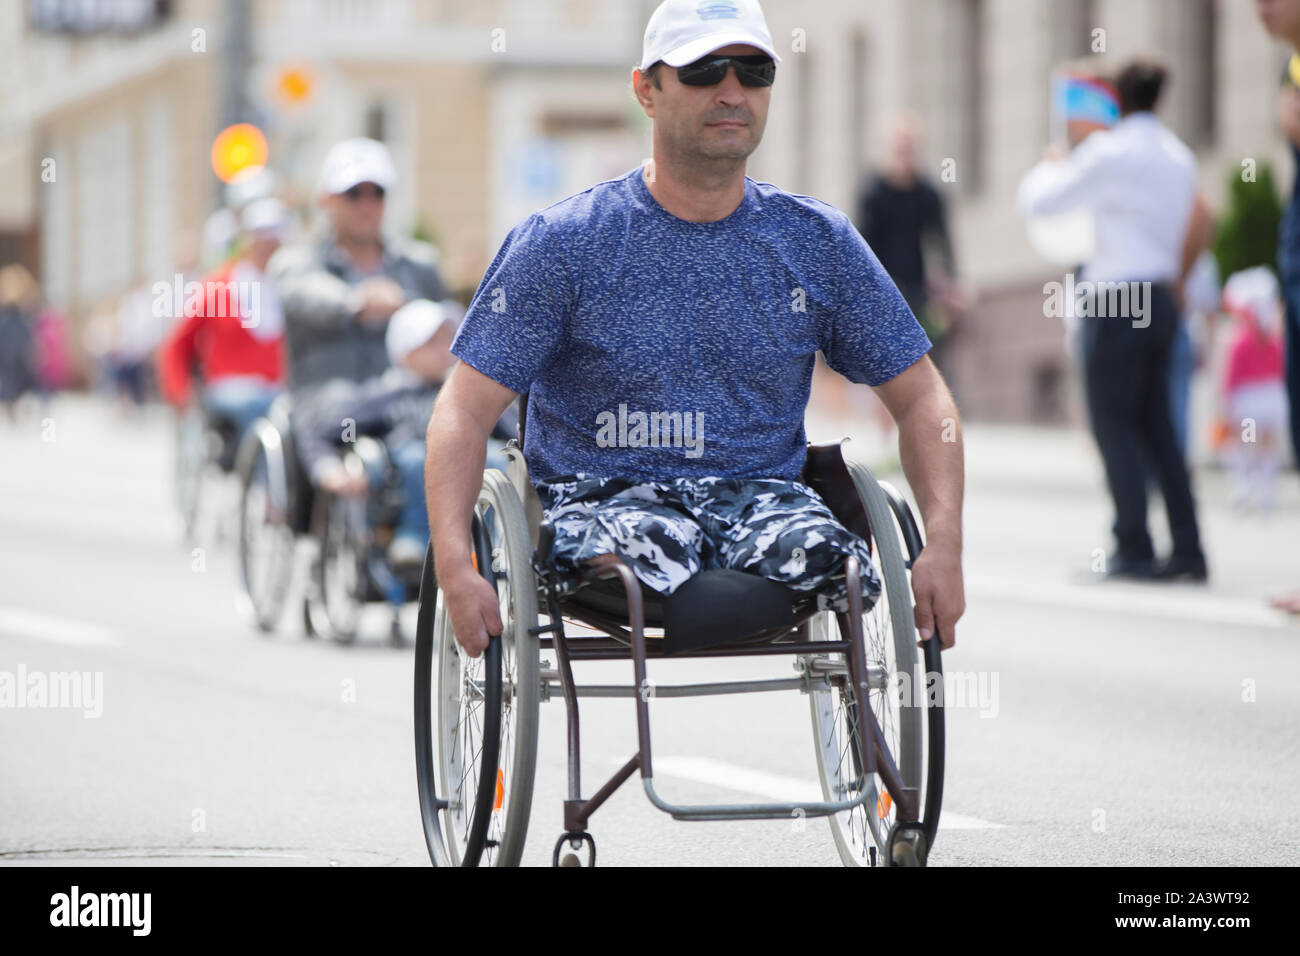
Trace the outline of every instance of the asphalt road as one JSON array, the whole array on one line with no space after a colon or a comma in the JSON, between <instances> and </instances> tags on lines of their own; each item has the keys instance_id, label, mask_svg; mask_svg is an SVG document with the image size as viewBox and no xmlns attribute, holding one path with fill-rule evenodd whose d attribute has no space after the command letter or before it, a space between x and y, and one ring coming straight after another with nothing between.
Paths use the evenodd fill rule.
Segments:
<instances>
[{"instance_id":1,"label":"asphalt road","mask_svg":"<svg viewBox=\"0 0 1300 956\"><path fill-rule=\"evenodd\" d=\"M85 399L62 399L43 417L0 428L0 673L89 673L81 708L0 707L0 863L427 864L416 797L411 714L412 651L388 646L382 613L367 619L361 641L350 647L305 638L291 613L275 636L258 635L236 612L233 553L217 542L196 552L182 542L171 502L169 419L157 409L129 419ZM1277 513L1266 519L1228 510L1223 476L1205 471L1197 480L1214 579L1210 586L1102 584L1090 570L1093 549L1107 546L1107 511L1094 452L1077 432L969 426L966 531L967 612L944 666L982 681L988 697L947 711L948 759L943 822L930 864L1294 864L1300 862L1300 749L1300 625L1263 607L1263 595L1300 584L1300 480L1287 476ZM795 798L816 788L807 699L792 693L654 703L657 781L665 797L683 802ZM592 823L603 865L838 865L825 822L682 823L654 810L634 780L594 816ZM538 776L526 863L545 864L561 828L564 770L562 703L543 704ZM583 702L584 780L591 791L634 751L635 722L630 700ZM789 661L652 664L655 681L789 675ZM630 681L630 664L580 668L583 682Z\"/></svg>"}]
</instances>

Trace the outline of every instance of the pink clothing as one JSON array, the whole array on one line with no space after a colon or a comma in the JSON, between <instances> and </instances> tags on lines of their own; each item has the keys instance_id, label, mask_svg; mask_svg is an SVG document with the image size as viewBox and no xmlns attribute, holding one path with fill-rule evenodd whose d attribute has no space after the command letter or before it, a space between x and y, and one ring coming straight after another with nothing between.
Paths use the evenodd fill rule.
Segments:
<instances>
[{"instance_id":1,"label":"pink clothing","mask_svg":"<svg viewBox=\"0 0 1300 956\"><path fill-rule=\"evenodd\" d=\"M1263 332L1253 325L1244 322L1239 325L1230 344L1224 380L1224 391L1228 395L1247 384L1283 382L1283 345L1280 336Z\"/></svg>"},{"instance_id":2,"label":"pink clothing","mask_svg":"<svg viewBox=\"0 0 1300 956\"><path fill-rule=\"evenodd\" d=\"M42 309L34 328L37 353L37 374L43 386L48 389L61 389L68 383L72 374L72 364L68 349L66 320L63 314L51 306Z\"/></svg>"}]
</instances>

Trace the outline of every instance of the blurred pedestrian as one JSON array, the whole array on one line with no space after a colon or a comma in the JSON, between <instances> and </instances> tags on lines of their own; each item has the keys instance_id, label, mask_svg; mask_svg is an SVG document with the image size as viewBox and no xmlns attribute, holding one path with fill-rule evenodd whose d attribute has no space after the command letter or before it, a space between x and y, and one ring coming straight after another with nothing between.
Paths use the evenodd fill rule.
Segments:
<instances>
[{"instance_id":1,"label":"blurred pedestrian","mask_svg":"<svg viewBox=\"0 0 1300 956\"><path fill-rule=\"evenodd\" d=\"M1097 69L1094 61L1082 60L1060 66L1053 74L1051 84L1051 125L1053 141L1073 151L1095 132L1113 127L1119 119L1119 100L1113 86ZM1076 273L1082 272L1082 264L1095 255L1095 224L1091 209L1081 206L1062 213L1026 216L1025 223L1030 244L1039 255L1055 265L1067 267ZM1079 343L1080 323L1074 309L1064 309L1061 313L1064 331L1064 348L1072 370L1083 380L1083 356Z\"/></svg>"},{"instance_id":2,"label":"blurred pedestrian","mask_svg":"<svg viewBox=\"0 0 1300 956\"><path fill-rule=\"evenodd\" d=\"M0 399L11 421L17 418L17 402L28 392L37 388L34 324L39 297L38 287L30 272L22 264L12 263L0 269Z\"/></svg>"},{"instance_id":3,"label":"blurred pedestrian","mask_svg":"<svg viewBox=\"0 0 1300 956\"><path fill-rule=\"evenodd\" d=\"M1171 348L1169 377L1171 414L1178 446L1185 461L1190 461L1191 436L1193 432L1191 420L1191 394L1193 380L1198 369L1205 365L1213 334L1213 326L1219 310L1220 286L1217 261L1209 250L1202 250L1196 258L1182 284L1182 312L1178 330Z\"/></svg>"},{"instance_id":4,"label":"blurred pedestrian","mask_svg":"<svg viewBox=\"0 0 1300 956\"><path fill-rule=\"evenodd\" d=\"M1182 253L1196 198L1196 164L1191 151L1158 121L1154 113L1168 73L1161 64L1138 58L1125 66L1114 80L1122 119L1111 129L1095 132L1067 156L1059 146L1024 177L1017 200L1025 216L1054 214L1081 207L1092 210L1096 225L1096 253L1084 268L1081 302L1065 304L1082 314L1085 389L1093 432L1103 460L1116 515L1113 528L1117 547L1107 564L1108 577L1205 580L1208 575L1187 467L1179 451L1170 412L1169 356L1180 318L1175 289L1181 275ZM1146 461L1153 461L1168 515L1174 549L1166 559L1157 562L1147 524Z\"/></svg>"},{"instance_id":5,"label":"blurred pedestrian","mask_svg":"<svg viewBox=\"0 0 1300 956\"><path fill-rule=\"evenodd\" d=\"M153 291L151 285L141 284L127 291L120 301L117 312L116 335L112 347L114 388L118 401L124 401L126 409L139 408L153 397L156 383L153 368L155 353L167 330L169 319L155 313Z\"/></svg>"},{"instance_id":6,"label":"blurred pedestrian","mask_svg":"<svg viewBox=\"0 0 1300 956\"><path fill-rule=\"evenodd\" d=\"M47 402L53 394L67 386L72 376L72 361L69 349L67 316L63 311L46 301L38 312L34 330L36 353L36 374L43 399Z\"/></svg>"},{"instance_id":7,"label":"blurred pedestrian","mask_svg":"<svg viewBox=\"0 0 1300 956\"><path fill-rule=\"evenodd\" d=\"M1239 441L1232 455L1234 476L1233 503L1243 507L1257 507L1262 513L1273 510L1276 478L1281 466L1280 444L1285 440L1288 413L1283 370L1283 347L1280 318L1282 310L1277 280L1269 268L1261 265L1232 275L1224 285L1223 307L1238 320L1230 342L1222 389L1229 419Z\"/></svg>"},{"instance_id":8,"label":"blurred pedestrian","mask_svg":"<svg viewBox=\"0 0 1300 956\"><path fill-rule=\"evenodd\" d=\"M943 200L930 179L922 173L919 162L920 126L915 117L904 114L893 119L888 160L881 169L870 174L863 183L856 204L856 227L890 276L932 342L931 359L945 376L944 345L950 331L950 320L964 300L956 284L955 258Z\"/></svg>"},{"instance_id":9,"label":"blurred pedestrian","mask_svg":"<svg viewBox=\"0 0 1300 956\"><path fill-rule=\"evenodd\" d=\"M386 194L395 185L396 173L388 148L373 139L357 138L337 142L326 155L320 185L320 201L328 220L328 232L313 248L286 247L271 261L270 270L277 283L284 311L288 352L288 382L297 402L308 399L311 391L334 378L359 382L381 375L390 365L383 339L389 319L405 302L420 298L440 302L446 295L432 246L383 233Z\"/></svg>"},{"instance_id":10,"label":"blurred pedestrian","mask_svg":"<svg viewBox=\"0 0 1300 956\"><path fill-rule=\"evenodd\" d=\"M177 406L187 406L193 399L192 377L196 367L203 383L200 403L209 414L229 424L237 440L256 418L264 414L281 387L284 377L284 315L274 283L265 279L266 266L279 247L289 219L283 204L273 197L252 201L243 211L242 227L247 239L244 254L214 271L184 297L185 311L158 351L159 380L164 397Z\"/></svg>"}]
</instances>

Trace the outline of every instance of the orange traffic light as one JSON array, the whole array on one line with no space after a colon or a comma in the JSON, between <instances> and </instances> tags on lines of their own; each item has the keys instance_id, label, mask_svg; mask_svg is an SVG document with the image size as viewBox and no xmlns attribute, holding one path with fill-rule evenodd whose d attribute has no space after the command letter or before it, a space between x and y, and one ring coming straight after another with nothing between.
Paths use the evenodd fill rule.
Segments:
<instances>
[{"instance_id":1,"label":"orange traffic light","mask_svg":"<svg viewBox=\"0 0 1300 956\"><path fill-rule=\"evenodd\" d=\"M214 172L221 181L228 183L242 170L254 166L265 166L268 156L267 141L262 131L252 124L243 123L230 126L220 132L212 144L211 161Z\"/></svg>"},{"instance_id":2,"label":"orange traffic light","mask_svg":"<svg viewBox=\"0 0 1300 956\"><path fill-rule=\"evenodd\" d=\"M301 105L311 98L314 86L313 77L307 69L299 66L291 66L283 69L277 74L275 89L278 96L284 103L292 105Z\"/></svg>"}]
</instances>

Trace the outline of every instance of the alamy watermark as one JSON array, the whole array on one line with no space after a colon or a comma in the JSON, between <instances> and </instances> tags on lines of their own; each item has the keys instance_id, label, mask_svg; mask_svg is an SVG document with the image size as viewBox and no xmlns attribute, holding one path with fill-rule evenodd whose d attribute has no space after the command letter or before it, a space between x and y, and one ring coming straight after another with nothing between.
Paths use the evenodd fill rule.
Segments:
<instances>
[{"instance_id":1,"label":"alamy watermark","mask_svg":"<svg viewBox=\"0 0 1300 956\"><path fill-rule=\"evenodd\" d=\"M190 318L202 314L209 318L238 317L243 328L254 328L259 325L261 313L261 283L255 280L200 281L196 280L185 281L183 274L177 273L172 280L155 282L150 289L153 295L152 314L158 318Z\"/></svg>"},{"instance_id":2,"label":"alamy watermark","mask_svg":"<svg viewBox=\"0 0 1300 956\"><path fill-rule=\"evenodd\" d=\"M928 672L918 681L914 682L909 674L901 672L892 675L891 682L898 701L903 707L942 706L946 709L966 708L979 709L981 718L995 718L999 711L999 671L956 671L946 670L941 672Z\"/></svg>"},{"instance_id":3,"label":"alamy watermark","mask_svg":"<svg viewBox=\"0 0 1300 956\"><path fill-rule=\"evenodd\" d=\"M1064 282L1050 281L1044 284L1044 316L1059 318L1130 318L1134 328L1146 328L1151 323L1150 312L1152 296L1152 283L1148 281L1097 281L1083 280L1076 283L1074 273L1065 273Z\"/></svg>"},{"instance_id":4,"label":"alamy watermark","mask_svg":"<svg viewBox=\"0 0 1300 956\"><path fill-rule=\"evenodd\" d=\"M21 662L15 671L0 670L0 709L81 709L85 718L100 718L103 712L103 672L62 672L29 671Z\"/></svg>"},{"instance_id":5,"label":"alamy watermark","mask_svg":"<svg viewBox=\"0 0 1300 956\"><path fill-rule=\"evenodd\" d=\"M620 403L616 412L602 411L596 415L596 443L600 448L621 447L686 448L685 456L692 459L699 458L703 453L704 439L703 412L675 411L628 411L626 403Z\"/></svg>"}]
</instances>

